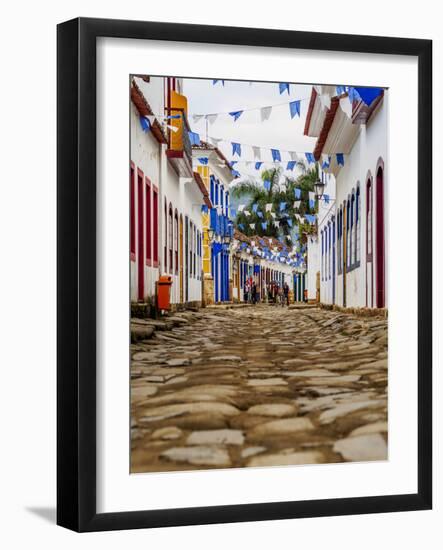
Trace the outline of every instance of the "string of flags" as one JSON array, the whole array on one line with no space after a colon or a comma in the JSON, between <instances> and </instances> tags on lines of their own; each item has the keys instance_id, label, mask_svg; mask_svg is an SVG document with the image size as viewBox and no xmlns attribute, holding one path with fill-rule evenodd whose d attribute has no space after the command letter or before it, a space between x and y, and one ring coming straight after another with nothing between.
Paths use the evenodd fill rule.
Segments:
<instances>
[{"instance_id":1,"label":"string of flags","mask_svg":"<svg viewBox=\"0 0 443 550\"><path fill-rule=\"evenodd\" d=\"M207 120L211 125L215 123L219 116L229 116L235 123L246 112L260 111L260 122L266 122L270 117L274 108L285 106L289 107L289 112L290 118L301 117L301 103L311 99L307 97L304 98L296 99L284 102L280 102L275 104L257 107L252 107L241 109L237 109L229 111L205 113L196 113L192 115L193 122L197 123L203 120Z\"/></svg>"}]
</instances>

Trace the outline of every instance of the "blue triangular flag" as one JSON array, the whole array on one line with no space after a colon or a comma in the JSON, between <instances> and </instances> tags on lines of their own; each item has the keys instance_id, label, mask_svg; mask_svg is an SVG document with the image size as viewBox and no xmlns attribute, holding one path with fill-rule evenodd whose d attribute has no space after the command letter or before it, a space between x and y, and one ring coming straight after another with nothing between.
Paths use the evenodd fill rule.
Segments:
<instances>
[{"instance_id":1,"label":"blue triangular flag","mask_svg":"<svg viewBox=\"0 0 443 550\"><path fill-rule=\"evenodd\" d=\"M324 197L325 204L329 204L329 201L330 199L328 194L323 194L323 199Z\"/></svg>"},{"instance_id":2,"label":"blue triangular flag","mask_svg":"<svg viewBox=\"0 0 443 550\"><path fill-rule=\"evenodd\" d=\"M201 211L204 213L208 213L208 206L205 204L201 206Z\"/></svg>"},{"instance_id":3,"label":"blue triangular flag","mask_svg":"<svg viewBox=\"0 0 443 550\"><path fill-rule=\"evenodd\" d=\"M238 223L238 227L243 230L244 230L244 224L240 223L239 225Z\"/></svg>"},{"instance_id":4,"label":"blue triangular flag","mask_svg":"<svg viewBox=\"0 0 443 550\"><path fill-rule=\"evenodd\" d=\"M230 163L229 163L231 168L233 168L236 163L237 165L238 161L230 161Z\"/></svg>"},{"instance_id":5,"label":"blue triangular flag","mask_svg":"<svg viewBox=\"0 0 443 550\"><path fill-rule=\"evenodd\" d=\"M276 149L271 149L272 158L274 162L281 161L280 151Z\"/></svg>"},{"instance_id":6,"label":"blue triangular flag","mask_svg":"<svg viewBox=\"0 0 443 550\"><path fill-rule=\"evenodd\" d=\"M262 222L261 225L262 225L262 229L265 230L267 227L267 222Z\"/></svg>"},{"instance_id":7,"label":"blue triangular flag","mask_svg":"<svg viewBox=\"0 0 443 550\"><path fill-rule=\"evenodd\" d=\"M336 160L338 165L344 166L344 157L343 153L337 153L336 156Z\"/></svg>"},{"instance_id":8,"label":"blue triangular flag","mask_svg":"<svg viewBox=\"0 0 443 550\"><path fill-rule=\"evenodd\" d=\"M190 132L189 130L188 135L192 146L193 145L199 146L200 144L200 139L199 134L191 131Z\"/></svg>"},{"instance_id":9,"label":"blue triangular flag","mask_svg":"<svg viewBox=\"0 0 443 550\"><path fill-rule=\"evenodd\" d=\"M221 81L223 86L224 86L225 81L223 80L216 79L218 80L213 80L213 84L214 86L217 82Z\"/></svg>"},{"instance_id":10,"label":"blue triangular flag","mask_svg":"<svg viewBox=\"0 0 443 550\"><path fill-rule=\"evenodd\" d=\"M235 122L243 113L243 110L241 110L237 111L229 112L229 115L233 117Z\"/></svg>"},{"instance_id":11,"label":"blue triangular flag","mask_svg":"<svg viewBox=\"0 0 443 550\"><path fill-rule=\"evenodd\" d=\"M238 178L242 175L236 170L232 170L232 173L233 177Z\"/></svg>"},{"instance_id":12,"label":"blue triangular flag","mask_svg":"<svg viewBox=\"0 0 443 550\"><path fill-rule=\"evenodd\" d=\"M285 93L283 92L287 91L289 95L290 91L290 87L289 83L279 83L279 90L280 94Z\"/></svg>"},{"instance_id":13,"label":"blue triangular flag","mask_svg":"<svg viewBox=\"0 0 443 550\"><path fill-rule=\"evenodd\" d=\"M289 103L289 104L291 119L294 118L295 115L298 115L300 118L300 100L296 100Z\"/></svg>"},{"instance_id":14,"label":"blue triangular flag","mask_svg":"<svg viewBox=\"0 0 443 550\"><path fill-rule=\"evenodd\" d=\"M286 207L286 202L280 202L280 211L283 211Z\"/></svg>"},{"instance_id":15,"label":"blue triangular flag","mask_svg":"<svg viewBox=\"0 0 443 550\"><path fill-rule=\"evenodd\" d=\"M294 170L294 169L296 165L296 161L288 161L286 170L292 170L290 171Z\"/></svg>"},{"instance_id":16,"label":"blue triangular flag","mask_svg":"<svg viewBox=\"0 0 443 550\"><path fill-rule=\"evenodd\" d=\"M269 180L264 180L264 187L268 192L271 188L271 181Z\"/></svg>"},{"instance_id":17,"label":"blue triangular flag","mask_svg":"<svg viewBox=\"0 0 443 550\"><path fill-rule=\"evenodd\" d=\"M241 154L241 144L239 143L232 142L232 155L233 155L237 154L240 158Z\"/></svg>"},{"instance_id":18,"label":"blue triangular flag","mask_svg":"<svg viewBox=\"0 0 443 550\"><path fill-rule=\"evenodd\" d=\"M255 169L258 170L259 170L261 166L264 163L262 162L256 162L255 165Z\"/></svg>"},{"instance_id":19,"label":"blue triangular flag","mask_svg":"<svg viewBox=\"0 0 443 550\"><path fill-rule=\"evenodd\" d=\"M336 86L336 93L337 95L341 95L341 94L345 93L346 89L346 87L344 86Z\"/></svg>"},{"instance_id":20,"label":"blue triangular flag","mask_svg":"<svg viewBox=\"0 0 443 550\"><path fill-rule=\"evenodd\" d=\"M287 220L287 222L290 228L291 226L292 228L292 221L289 217Z\"/></svg>"},{"instance_id":21,"label":"blue triangular flag","mask_svg":"<svg viewBox=\"0 0 443 550\"><path fill-rule=\"evenodd\" d=\"M297 188L294 189L294 194L296 199L300 199L301 197L301 189Z\"/></svg>"},{"instance_id":22,"label":"blue triangular flag","mask_svg":"<svg viewBox=\"0 0 443 550\"><path fill-rule=\"evenodd\" d=\"M305 155L307 160L311 165L311 163L315 163L315 159L313 153L309 152L305 153Z\"/></svg>"},{"instance_id":23,"label":"blue triangular flag","mask_svg":"<svg viewBox=\"0 0 443 550\"><path fill-rule=\"evenodd\" d=\"M252 208L253 212L257 212L258 207L258 203L254 203L252 206Z\"/></svg>"},{"instance_id":24,"label":"blue triangular flag","mask_svg":"<svg viewBox=\"0 0 443 550\"><path fill-rule=\"evenodd\" d=\"M148 118L144 117L145 116L140 116L140 122L143 132L145 132L150 131L151 127L151 125Z\"/></svg>"},{"instance_id":25,"label":"blue triangular flag","mask_svg":"<svg viewBox=\"0 0 443 550\"><path fill-rule=\"evenodd\" d=\"M208 157L202 157L198 158L198 161L203 165L208 165Z\"/></svg>"},{"instance_id":26,"label":"blue triangular flag","mask_svg":"<svg viewBox=\"0 0 443 550\"><path fill-rule=\"evenodd\" d=\"M261 211L257 211L257 214L259 218L263 218L263 213Z\"/></svg>"},{"instance_id":27,"label":"blue triangular flag","mask_svg":"<svg viewBox=\"0 0 443 550\"><path fill-rule=\"evenodd\" d=\"M372 87L356 87L354 89L362 100L367 106L370 106L374 100L382 94L384 88Z\"/></svg>"}]
</instances>

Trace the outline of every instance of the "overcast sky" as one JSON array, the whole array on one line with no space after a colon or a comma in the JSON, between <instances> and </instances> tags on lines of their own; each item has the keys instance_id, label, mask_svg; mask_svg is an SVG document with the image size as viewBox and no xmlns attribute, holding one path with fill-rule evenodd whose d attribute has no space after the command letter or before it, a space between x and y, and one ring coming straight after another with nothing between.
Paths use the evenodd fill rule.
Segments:
<instances>
[{"instance_id":1,"label":"overcast sky","mask_svg":"<svg viewBox=\"0 0 443 550\"><path fill-rule=\"evenodd\" d=\"M200 134L201 139L206 139L206 123L204 118L197 123L193 121L192 115L197 114L220 113L273 105L282 104L273 108L268 121L261 122L260 109L244 112L236 122L230 114L220 114L214 124L208 124L208 136L226 139L228 143L221 142L219 147L229 160L240 160L255 161L251 147L242 145L242 155L233 157L231 141L281 150L282 161L286 167L285 161L290 160L289 155L282 151L312 152L316 140L303 135L304 125L312 87L307 85L290 84L290 96L286 91L280 95L278 83L252 83L240 81L226 81L224 86L219 82L214 86L212 80L184 79L184 94L188 99L188 117L192 130ZM301 98L301 116L291 119L288 102ZM252 166L248 168L240 163L234 167L243 174L260 175ZM262 152L262 161L272 160L269 149Z\"/></svg>"}]
</instances>

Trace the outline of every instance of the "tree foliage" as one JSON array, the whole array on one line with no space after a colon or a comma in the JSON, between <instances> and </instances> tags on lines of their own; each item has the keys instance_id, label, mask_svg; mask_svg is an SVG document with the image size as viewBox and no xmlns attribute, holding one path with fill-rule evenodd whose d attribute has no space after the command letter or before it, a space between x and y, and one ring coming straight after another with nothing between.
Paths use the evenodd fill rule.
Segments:
<instances>
[{"instance_id":1,"label":"tree foliage","mask_svg":"<svg viewBox=\"0 0 443 550\"><path fill-rule=\"evenodd\" d=\"M312 168L304 171L296 178L282 176L282 171L280 167L263 170L260 176L262 181L258 182L252 180L240 183L230 192L239 199L246 198L245 209L251 215L247 215L243 212L238 212L235 222L242 232L250 237L254 235L274 237L278 238L290 235L294 226L299 225L300 242L305 242L307 234L312 234L316 230L315 226L305 222L301 224L297 221L296 214L302 215L316 213L318 209L317 200L314 209L309 208L309 192L314 191L314 185L318 178L318 168L317 164ZM294 208L295 192L296 187L301 190L300 205L298 209ZM275 219L266 209L266 204L272 204L272 211L275 215ZM268 190L264 187L265 181L271 182ZM283 202L287 205L281 210L279 205ZM280 222L280 227L274 225L271 221ZM266 228L262 226L263 221L267 223ZM255 228L251 228L249 224L255 224ZM287 245L291 242L288 238ZM253 210L256 204L256 211Z\"/></svg>"}]
</instances>

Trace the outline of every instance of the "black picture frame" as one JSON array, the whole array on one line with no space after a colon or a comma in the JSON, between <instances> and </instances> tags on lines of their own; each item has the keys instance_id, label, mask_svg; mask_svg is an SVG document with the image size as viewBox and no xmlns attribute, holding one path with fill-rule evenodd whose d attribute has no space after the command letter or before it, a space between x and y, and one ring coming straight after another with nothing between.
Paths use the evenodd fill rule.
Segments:
<instances>
[{"instance_id":1,"label":"black picture frame","mask_svg":"<svg viewBox=\"0 0 443 550\"><path fill-rule=\"evenodd\" d=\"M79 532L296 518L430 509L432 505L432 156L432 42L428 40L273 30L151 22L79 18L59 24L57 35L58 60L57 65L57 176L58 184L57 213L57 317L57 524ZM415 56L418 60L418 246L418 489L416 494L234 505L97 514L96 509L96 209L96 43L97 37L145 39L221 44Z\"/></svg>"}]
</instances>

